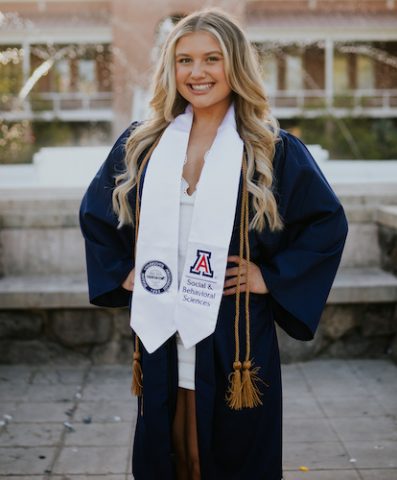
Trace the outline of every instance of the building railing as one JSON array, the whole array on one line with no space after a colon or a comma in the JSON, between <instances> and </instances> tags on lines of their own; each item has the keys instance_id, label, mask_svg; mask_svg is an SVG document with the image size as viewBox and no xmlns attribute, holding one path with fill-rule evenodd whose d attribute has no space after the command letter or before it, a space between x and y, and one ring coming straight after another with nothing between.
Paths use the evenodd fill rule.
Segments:
<instances>
[{"instance_id":1,"label":"building railing","mask_svg":"<svg viewBox=\"0 0 397 480\"><path fill-rule=\"evenodd\" d=\"M388 12L394 8L393 0L351 0L347 3L351 6L355 6L354 4L358 5L363 11L367 6L367 9L376 8L376 11L383 11ZM287 4L288 3L292 5L297 4L301 4L301 9L312 11L314 9L318 8L322 9L323 5L329 6L331 0L288 0ZM265 7L266 11L270 7L265 4L270 4L270 6L274 6L275 3L274 0L247 0L247 6L250 7L259 5L259 7ZM340 4L343 2L339 2Z\"/></svg>"},{"instance_id":2,"label":"building railing","mask_svg":"<svg viewBox=\"0 0 397 480\"><path fill-rule=\"evenodd\" d=\"M56 92L49 92L47 93L31 93L25 100L20 101L18 97L14 95L6 95L0 96L0 113L3 113L5 118L39 118L43 116L48 116L61 118L66 116L69 118L74 114L78 119L85 114L89 116L100 112L106 117L112 115L112 108L113 92L97 92L93 93L75 92L62 93Z\"/></svg>"},{"instance_id":3,"label":"building railing","mask_svg":"<svg viewBox=\"0 0 397 480\"><path fill-rule=\"evenodd\" d=\"M310 89L306 90L286 90L268 91L270 105L277 115L285 118L305 112L309 112L314 117L325 113L360 114L391 116L395 116L397 111L397 89L361 89L338 92L331 96L326 90L318 89ZM65 93L51 92L49 93L32 93L24 102L19 102L16 96L6 95L0 96L0 116L7 120L36 119L47 119L58 118L62 120L91 120L96 118L100 120L112 120L113 112L112 108L113 92L85 93L81 92ZM141 105L139 110L146 110L146 105Z\"/></svg>"},{"instance_id":4,"label":"building railing","mask_svg":"<svg viewBox=\"0 0 397 480\"><path fill-rule=\"evenodd\" d=\"M31 95L30 98L31 109L35 111L44 110L53 110L56 112L63 110L84 110L112 108L112 100L113 96L112 92L105 92L85 93L81 92L65 93L52 93L54 92Z\"/></svg>"},{"instance_id":5,"label":"building railing","mask_svg":"<svg viewBox=\"0 0 397 480\"><path fill-rule=\"evenodd\" d=\"M271 107L282 110L283 108L287 109L294 108L301 110L328 109L349 109L353 110L366 109L381 109L387 111L397 109L397 89L359 89L340 92L335 92L330 96L326 90L318 90L311 89L307 90L301 90L289 91L285 90L269 91L268 96Z\"/></svg>"}]
</instances>

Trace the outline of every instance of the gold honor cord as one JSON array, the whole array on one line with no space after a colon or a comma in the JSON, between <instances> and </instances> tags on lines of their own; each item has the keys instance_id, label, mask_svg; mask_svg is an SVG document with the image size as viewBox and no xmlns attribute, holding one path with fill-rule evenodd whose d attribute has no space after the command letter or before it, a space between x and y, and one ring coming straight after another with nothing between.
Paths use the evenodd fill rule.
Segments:
<instances>
[{"instance_id":1,"label":"gold honor cord","mask_svg":"<svg viewBox=\"0 0 397 480\"><path fill-rule=\"evenodd\" d=\"M240 225L240 237L239 260L237 278L235 320L234 324L235 338L235 358L233 364L233 370L229 376L229 387L225 397L228 405L231 409L238 410L245 408L252 408L263 404L260 398L261 394L258 384L262 380L257 376L260 367L253 368L253 363L250 357L250 325L249 302L249 285L248 281L249 275L250 250L248 233L249 227L249 199L247 185L247 162L245 154L242 162L243 180ZM244 363L240 361L240 346L239 329L241 282L241 265L244 258L244 249L247 263L245 302L246 342L246 350Z\"/></svg>"}]
</instances>

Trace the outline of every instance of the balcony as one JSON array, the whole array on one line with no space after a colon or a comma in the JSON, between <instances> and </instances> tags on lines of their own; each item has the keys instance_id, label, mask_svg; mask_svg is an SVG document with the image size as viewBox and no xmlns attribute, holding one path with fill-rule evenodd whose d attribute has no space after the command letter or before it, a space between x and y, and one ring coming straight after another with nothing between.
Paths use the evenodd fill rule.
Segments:
<instances>
[{"instance_id":1,"label":"balcony","mask_svg":"<svg viewBox=\"0 0 397 480\"><path fill-rule=\"evenodd\" d=\"M397 116L397 89L360 89L348 91L329 97L326 90L311 90L285 90L267 91L272 112L277 118L286 119L297 117L314 118L326 115L331 115L340 118L352 116L353 117L386 118ZM138 88L134 91L133 110L132 119L145 118L148 113L149 92L145 90Z\"/></svg>"},{"instance_id":2,"label":"balcony","mask_svg":"<svg viewBox=\"0 0 397 480\"><path fill-rule=\"evenodd\" d=\"M291 118L299 116L309 118L327 115L338 117L356 117L363 116L371 118L385 118L397 116L397 89L360 89L337 93L330 97L325 90L285 90L269 91L268 95L273 114L279 118ZM66 93L49 93L31 94L28 99L21 103L17 96L7 95L0 96L0 116L6 121L36 120L49 121L57 119L63 121L113 121L114 116L112 108L113 92L84 93L80 92ZM138 88L134 97L134 118L143 118L147 113L142 96L143 92ZM143 97L147 100L147 92Z\"/></svg>"},{"instance_id":3,"label":"balcony","mask_svg":"<svg viewBox=\"0 0 397 480\"><path fill-rule=\"evenodd\" d=\"M274 115L279 118L290 118L300 116L310 118L326 115L331 115L337 117L345 117L350 116L355 117L362 116L374 118L384 118L397 116L397 89L384 89L380 90L370 89L358 89L356 90L346 91L329 96L325 90L307 90L285 91L279 90L268 93L270 104Z\"/></svg>"},{"instance_id":4,"label":"balcony","mask_svg":"<svg viewBox=\"0 0 397 480\"><path fill-rule=\"evenodd\" d=\"M112 101L113 97L113 92L99 92L91 93L73 92L65 93L51 92L49 93L39 93L32 94L25 100L22 103L17 96L7 95L3 95L0 99L0 116L5 120L10 121L33 120L51 121L56 119L62 121L113 121Z\"/></svg>"}]
</instances>

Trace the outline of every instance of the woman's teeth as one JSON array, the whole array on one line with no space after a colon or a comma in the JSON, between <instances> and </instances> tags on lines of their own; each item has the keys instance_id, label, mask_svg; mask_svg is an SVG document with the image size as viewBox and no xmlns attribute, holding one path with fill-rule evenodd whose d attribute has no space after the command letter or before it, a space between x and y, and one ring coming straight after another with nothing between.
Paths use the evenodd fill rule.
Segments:
<instances>
[{"instance_id":1,"label":"woman's teeth","mask_svg":"<svg viewBox=\"0 0 397 480\"><path fill-rule=\"evenodd\" d=\"M199 84L195 85L191 84L190 85L193 90L200 91L205 91L210 89L213 85L214 84L209 83L207 84Z\"/></svg>"}]
</instances>

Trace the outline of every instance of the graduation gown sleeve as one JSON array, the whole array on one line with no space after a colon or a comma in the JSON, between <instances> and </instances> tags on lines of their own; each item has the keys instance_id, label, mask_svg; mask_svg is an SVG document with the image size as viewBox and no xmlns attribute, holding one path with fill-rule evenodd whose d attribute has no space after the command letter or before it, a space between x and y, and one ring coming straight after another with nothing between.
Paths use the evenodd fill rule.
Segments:
<instances>
[{"instance_id":1,"label":"graduation gown sleeve","mask_svg":"<svg viewBox=\"0 0 397 480\"><path fill-rule=\"evenodd\" d=\"M100 306L113 307L129 306L131 292L124 289L121 285L133 267L133 247L134 237L131 225L117 229L118 220L112 209L112 192L115 185L115 175L124 170L124 145L136 123L134 122L123 132L114 145L105 161L91 182L82 199L79 213L80 227L85 240L86 261L90 303Z\"/></svg>"},{"instance_id":2,"label":"graduation gown sleeve","mask_svg":"<svg viewBox=\"0 0 397 480\"><path fill-rule=\"evenodd\" d=\"M316 163L304 144L292 134L282 131L279 155L275 157L274 169L276 184L276 196L285 224L284 231L274 236L277 240L259 266L270 294L273 313L276 321L291 337L302 340L312 340L317 327L340 262L348 230L347 220L342 206Z\"/></svg>"}]
</instances>

